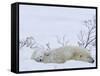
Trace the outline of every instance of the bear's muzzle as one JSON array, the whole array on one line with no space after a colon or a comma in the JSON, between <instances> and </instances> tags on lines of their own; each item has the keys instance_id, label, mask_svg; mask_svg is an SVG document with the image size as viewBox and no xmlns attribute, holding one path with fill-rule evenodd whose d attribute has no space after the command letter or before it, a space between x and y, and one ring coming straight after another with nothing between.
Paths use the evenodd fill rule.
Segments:
<instances>
[{"instance_id":1,"label":"bear's muzzle","mask_svg":"<svg viewBox=\"0 0 100 76\"><path fill-rule=\"evenodd\" d=\"M91 57L89 57L89 63L94 63L94 59Z\"/></svg>"}]
</instances>

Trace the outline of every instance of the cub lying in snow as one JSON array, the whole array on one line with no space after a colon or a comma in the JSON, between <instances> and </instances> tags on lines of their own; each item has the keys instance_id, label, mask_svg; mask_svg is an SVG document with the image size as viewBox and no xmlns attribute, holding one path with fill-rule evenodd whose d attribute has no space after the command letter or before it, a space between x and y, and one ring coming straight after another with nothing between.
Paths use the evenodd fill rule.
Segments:
<instances>
[{"instance_id":1,"label":"cub lying in snow","mask_svg":"<svg viewBox=\"0 0 100 76\"><path fill-rule=\"evenodd\" d=\"M91 63L95 62L94 61L89 52L86 48L84 48L73 46L64 46L66 47L61 47L56 49L44 52L42 51L35 51L32 55L32 59L33 59L38 62L49 63L63 63L69 60L77 60L86 62Z\"/></svg>"}]
</instances>

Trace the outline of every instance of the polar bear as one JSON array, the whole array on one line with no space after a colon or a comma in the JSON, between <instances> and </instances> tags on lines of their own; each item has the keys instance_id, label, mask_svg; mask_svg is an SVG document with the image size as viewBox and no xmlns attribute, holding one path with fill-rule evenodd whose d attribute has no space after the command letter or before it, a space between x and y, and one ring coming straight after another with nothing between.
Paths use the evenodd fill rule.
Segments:
<instances>
[{"instance_id":1,"label":"polar bear","mask_svg":"<svg viewBox=\"0 0 100 76\"><path fill-rule=\"evenodd\" d=\"M33 59L38 62L49 63L63 63L69 60L75 60L82 61L90 63L93 63L94 61L94 60L91 56L89 52L86 48L83 48L75 46L64 46L66 47L62 47L48 51L44 52L35 51L32 56L32 60Z\"/></svg>"}]
</instances>

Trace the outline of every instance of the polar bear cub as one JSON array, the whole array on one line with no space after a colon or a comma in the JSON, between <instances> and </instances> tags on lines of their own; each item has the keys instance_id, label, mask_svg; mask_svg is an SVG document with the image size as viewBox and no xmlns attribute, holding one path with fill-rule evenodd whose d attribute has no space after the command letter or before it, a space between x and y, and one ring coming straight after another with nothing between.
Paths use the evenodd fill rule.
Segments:
<instances>
[{"instance_id":1,"label":"polar bear cub","mask_svg":"<svg viewBox=\"0 0 100 76\"><path fill-rule=\"evenodd\" d=\"M94 61L94 60L91 56L89 52L86 48L83 48L75 46L64 46L66 47L62 47L48 51L43 52L37 51L35 51L32 55L32 59L33 59L38 62L49 63L63 63L69 60L75 60L82 61L90 63L93 63Z\"/></svg>"}]
</instances>

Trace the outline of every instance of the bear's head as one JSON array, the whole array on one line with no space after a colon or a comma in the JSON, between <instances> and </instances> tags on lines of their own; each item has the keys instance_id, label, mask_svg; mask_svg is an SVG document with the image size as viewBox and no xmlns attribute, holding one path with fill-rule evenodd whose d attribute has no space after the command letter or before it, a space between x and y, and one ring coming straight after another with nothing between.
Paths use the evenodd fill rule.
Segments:
<instances>
[{"instance_id":1,"label":"bear's head","mask_svg":"<svg viewBox=\"0 0 100 76\"><path fill-rule=\"evenodd\" d=\"M76 51L78 50L75 51L73 56L72 59L82 61L90 63L94 63L94 59L91 57L90 52L86 49L81 49L83 50L78 51L80 50Z\"/></svg>"},{"instance_id":2,"label":"bear's head","mask_svg":"<svg viewBox=\"0 0 100 76\"><path fill-rule=\"evenodd\" d=\"M44 58L45 57L49 55L49 52L47 51L34 51L31 57L31 59L33 59L37 62L43 62Z\"/></svg>"}]
</instances>

